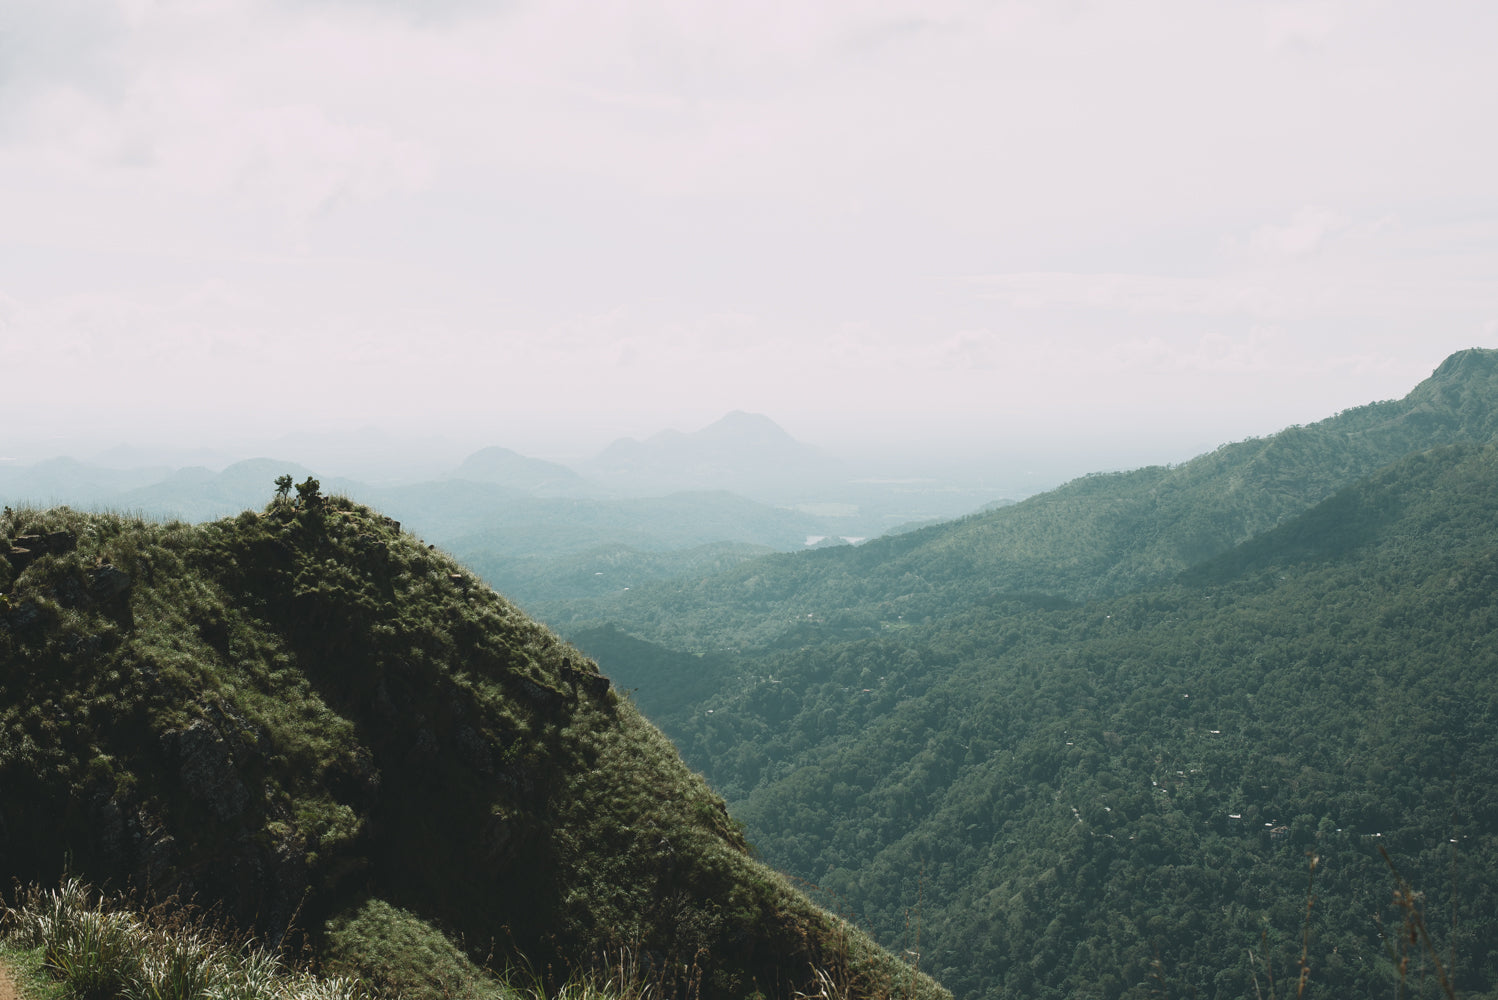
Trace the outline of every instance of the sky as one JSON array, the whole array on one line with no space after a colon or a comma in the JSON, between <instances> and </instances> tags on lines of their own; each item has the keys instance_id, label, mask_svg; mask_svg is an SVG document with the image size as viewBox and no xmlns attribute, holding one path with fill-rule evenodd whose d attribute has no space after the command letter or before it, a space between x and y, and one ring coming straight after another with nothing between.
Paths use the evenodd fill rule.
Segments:
<instances>
[{"instance_id":1,"label":"sky","mask_svg":"<svg viewBox=\"0 0 1498 1000\"><path fill-rule=\"evenodd\" d=\"M192 448L286 434L376 428L567 459L668 427L694 431L733 409L767 414L801 440L828 448L1011 450L1092 443L1163 461L1405 393L1456 349L1498 345L1498 4L1449 0L1267 3L1250 0L742 2L659 0L2 0L0 33L0 453L65 442L152 442Z\"/></svg>"}]
</instances>

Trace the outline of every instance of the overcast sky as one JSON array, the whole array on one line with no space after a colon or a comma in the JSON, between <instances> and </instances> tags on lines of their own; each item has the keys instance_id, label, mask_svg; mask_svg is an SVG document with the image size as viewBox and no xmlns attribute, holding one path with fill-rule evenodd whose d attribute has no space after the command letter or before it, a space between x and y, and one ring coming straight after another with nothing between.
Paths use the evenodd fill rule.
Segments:
<instances>
[{"instance_id":1,"label":"overcast sky","mask_svg":"<svg viewBox=\"0 0 1498 1000\"><path fill-rule=\"evenodd\" d=\"M972 437L982 443L1103 431L1175 450L1258 434L1406 392L1453 350L1498 343L1498 4L1436 1L1263 3L1246 0L772 2L360 0L0 0L0 451L43 436L170 440L188 446L303 427L451 428L466 439L558 458L671 426L691 431L736 408L767 414L813 445Z\"/></svg>"}]
</instances>

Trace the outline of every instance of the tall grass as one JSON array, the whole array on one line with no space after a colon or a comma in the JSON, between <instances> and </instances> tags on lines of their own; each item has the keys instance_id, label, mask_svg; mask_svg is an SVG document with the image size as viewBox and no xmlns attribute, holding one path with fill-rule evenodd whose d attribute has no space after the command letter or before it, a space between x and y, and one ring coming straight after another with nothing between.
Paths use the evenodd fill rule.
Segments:
<instances>
[{"instance_id":1,"label":"tall grass","mask_svg":"<svg viewBox=\"0 0 1498 1000\"><path fill-rule=\"evenodd\" d=\"M39 950L42 967L59 983L65 996L81 1000L247 1000L368 1000L369 993L352 979L316 975L291 967L270 951L226 933L187 909L161 906L140 915L76 879L68 879L55 891L33 887L20 890L14 903L0 904L0 941L14 948Z\"/></svg>"},{"instance_id":2,"label":"tall grass","mask_svg":"<svg viewBox=\"0 0 1498 1000\"><path fill-rule=\"evenodd\" d=\"M649 960L641 949L624 946L599 951L590 964L561 971L512 962L499 974L474 964L456 952L441 955L436 967L451 974L433 974L432 949L453 950L447 941L433 945L431 929L411 915L379 902L368 906L347 925L330 927L332 937L341 940L343 955L332 963L340 974L318 974L289 964L279 955L210 922L199 912L165 903L142 913L121 900L103 895L79 879L67 879L58 889L19 888L13 902L0 902L0 952L30 952L65 1000L375 1000L380 997L422 1000L660 1000L701 995L702 970L694 965L684 977ZM812 969L811 986L795 995L805 1000L844 1000L864 994L853 988L845 956L840 968Z\"/></svg>"}]
</instances>

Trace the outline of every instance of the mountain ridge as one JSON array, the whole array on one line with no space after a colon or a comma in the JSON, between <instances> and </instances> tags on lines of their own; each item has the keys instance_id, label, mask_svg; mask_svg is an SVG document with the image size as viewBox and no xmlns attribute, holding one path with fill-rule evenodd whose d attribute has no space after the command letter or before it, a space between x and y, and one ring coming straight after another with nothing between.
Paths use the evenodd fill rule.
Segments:
<instances>
[{"instance_id":1,"label":"mountain ridge","mask_svg":"<svg viewBox=\"0 0 1498 1000\"><path fill-rule=\"evenodd\" d=\"M664 483L674 490L726 489L760 499L778 500L810 488L814 489L847 474L839 464L818 450L798 441L767 416L736 411L695 432L662 431L641 441L629 438L617 439L583 467L594 478L634 492L647 483Z\"/></svg>"},{"instance_id":2,"label":"mountain ridge","mask_svg":"<svg viewBox=\"0 0 1498 1000\"><path fill-rule=\"evenodd\" d=\"M1498 746L1498 490L1498 445L1462 443L1412 453L1239 547L1165 583L1075 605L1000 594L932 623L847 639L803 633L803 644L682 662L628 645L639 640L589 633L583 647L608 659L621 683L634 684L630 657L696 678L695 700L673 705L679 686L666 671L658 721L728 799L766 859L838 896L887 943L900 941L910 905L910 869L925 873L924 961L962 998L1145 996L1160 988L1223 999L1245 995L1256 973L1247 950L1292 972L1301 948L1307 852L1319 857L1310 945L1311 984L1334 995L1371 995L1398 979L1370 913L1397 925L1385 907L1391 877L1377 850L1382 845L1423 893L1430 914L1462 910L1459 925L1438 932L1458 956L1462 996L1490 996L1498 986L1498 956L1488 916L1498 905L1498 803L1488 769Z\"/></svg>"},{"instance_id":3,"label":"mountain ridge","mask_svg":"<svg viewBox=\"0 0 1498 1000\"><path fill-rule=\"evenodd\" d=\"M578 473L564 465L526 456L505 447L490 446L468 455L460 465L448 475L452 478L465 479L493 483L531 494L567 492L587 489L587 484Z\"/></svg>"},{"instance_id":4,"label":"mountain ridge","mask_svg":"<svg viewBox=\"0 0 1498 1000\"><path fill-rule=\"evenodd\" d=\"M744 564L714 578L684 586L658 582L596 602L556 602L536 606L539 614L564 628L600 620L618 620L639 636L679 648L702 650L723 643L725 621L713 608L743 607L738 641L758 646L787 639L810 614L847 631L867 633L903 616L917 620L981 599L986 589L967 587L967 581L987 580L987 592L1034 592L1077 601L1124 593L1135 587L1166 581L1196 563L1228 550L1417 448L1457 442L1498 441L1498 352L1474 348L1450 357L1402 400L1374 403L1265 437L1228 444L1179 465L1089 475L1007 507L824 553L787 555ZM694 631L692 620L702 614L712 628Z\"/></svg>"}]
</instances>

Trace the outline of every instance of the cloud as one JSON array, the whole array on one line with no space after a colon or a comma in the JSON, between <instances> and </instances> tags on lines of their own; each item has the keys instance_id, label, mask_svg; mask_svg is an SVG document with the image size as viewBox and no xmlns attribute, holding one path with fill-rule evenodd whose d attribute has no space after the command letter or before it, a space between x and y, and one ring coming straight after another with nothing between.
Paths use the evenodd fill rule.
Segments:
<instances>
[{"instance_id":1,"label":"cloud","mask_svg":"<svg viewBox=\"0 0 1498 1000\"><path fill-rule=\"evenodd\" d=\"M1298 211L1290 224L1282 226L1263 226L1255 230L1250 239L1250 245L1262 251L1290 256L1301 256L1315 251L1329 233L1336 227L1337 219L1334 213L1322 207L1306 207Z\"/></svg>"},{"instance_id":2,"label":"cloud","mask_svg":"<svg viewBox=\"0 0 1498 1000\"><path fill-rule=\"evenodd\" d=\"M119 217L121 226L144 226L132 213L145 200L177 203L176 213L157 213L153 231L171 231L188 211L221 216L243 211L254 218L279 220L295 242L306 219L343 201L371 200L424 187L434 166L431 151L393 129L389 121L363 115L361 106L335 100L340 64L372 54L368 36L339 39L336 28L316 22L262 23L256 4L221 2L195 5L186 14L174 5L126 5L125 12L102 4L97 24L80 33L81 45L63 48L58 38L75 24L65 3L54 17L32 13L25 48L37 56L17 67L6 89L7 126L0 140L0 170L52 174L58 202L67 199L102 220ZM27 195L47 197L47 183ZM297 95L298 78L310 84ZM196 228L181 239L202 237Z\"/></svg>"},{"instance_id":3,"label":"cloud","mask_svg":"<svg viewBox=\"0 0 1498 1000\"><path fill-rule=\"evenodd\" d=\"M1313 48L1328 40L1337 29L1342 19L1342 4L1328 2L1269 3L1263 10L1265 44L1272 50L1288 48Z\"/></svg>"},{"instance_id":4,"label":"cloud","mask_svg":"<svg viewBox=\"0 0 1498 1000\"><path fill-rule=\"evenodd\" d=\"M1196 273L1025 271L975 276L963 279L981 297L1020 311L1070 310L1135 316L1220 318L1260 324L1359 318L1379 322L1443 322L1443 318L1498 308L1498 217L1412 223L1385 216L1365 220L1347 219L1324 207L1307 207L1296 211L1288 222L1256 225L1244 236L1234 234L1199 249L1192 268Z\"/></svg>"},{"instance_id":5,"label":"cloud","mask_svg":"<svg viewBox=\"0 0 1498 1000\"><path fill-rule=\"evenodd\" d=\"M1282 311L1287 305L1282 297L1265 288L1241 279L1184 277L1165 275L1113 273L1022 272L970 279L983 290L978 294L1022 309L1077 308L1152 314L1219 315L1238 313L1263 316Z\"/></svg>"},{"instance_id":6,"label":"cloud","mask_svg":"<svg viewBox=\"0 0 1498 1000\"><path fill-rule=\"evenodd\" d=\"M572 390L600 411L769 399L867 412L882 405L979 413L1001 385L1009 406L1060 398L1038 373L1086 372L1099 401L1124 395L1108 371L1244 372L1263 362L1352 364L1356 337L1371 355L1416 357L1450 330L1481 338L1498 312L1498 222L1490 192L1498 145L1478 124L1498 115L1488 6L1437 0L1416 19L1392 5L1213 5L1171 0L1143 4L885 0L853 4L418 0L14 0L0 42L0 265L0 321L36 364L80 362L91 379L90 350L158 360L117 369L138 386L158 386L164 370L211 385L227 356L260 379L294 357L278 377L287 394L327 396L327 410L377 412L381 399L413 412L505 405L543 411Z\"/></svg>"}]
</instances>

